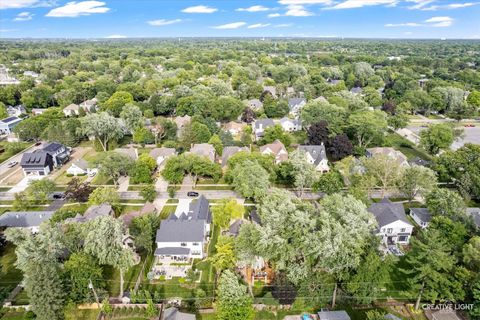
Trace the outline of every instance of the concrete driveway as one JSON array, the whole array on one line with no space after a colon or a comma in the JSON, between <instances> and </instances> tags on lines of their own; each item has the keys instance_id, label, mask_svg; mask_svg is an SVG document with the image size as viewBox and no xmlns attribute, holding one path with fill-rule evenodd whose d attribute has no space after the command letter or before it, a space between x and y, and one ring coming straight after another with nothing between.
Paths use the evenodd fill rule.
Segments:
<instances>
[{"instance_id":1,"label":"concrete driveway","mask_svg":"<svg viewBox=\"0 0 480 320\"><path fill-rule=\"evenodd\" d=\"M31 181L38 180L40 180L46 177L47 176L31 176L23 178L16 186L15 186L6 192L9 193L16 193L24 191L27 188Z\"/></svg>"},{"instance_id":2,"label":"concrete driveway","mask_svg":"<svg viewBox=\"0 0 480 320\"><path fill-rule=\"evenodd\" d=\"M189 206L192 200L193 199L184 198L183 199L179 199L175 213L175 214L177 217L181 215L183 213L188 213L189 211Z\"/></svg>"}]
</instances>

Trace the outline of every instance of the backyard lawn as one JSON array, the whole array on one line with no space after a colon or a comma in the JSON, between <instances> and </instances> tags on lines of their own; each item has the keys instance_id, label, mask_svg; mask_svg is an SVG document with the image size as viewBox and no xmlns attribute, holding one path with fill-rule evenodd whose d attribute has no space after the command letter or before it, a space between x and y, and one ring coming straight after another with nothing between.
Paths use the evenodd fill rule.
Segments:
<instances>
[{"instance_id":1,"label":"backyard lawn","mask_svg":"<svg viewBox=\"0 0 480 320\"><path fill-rule=\"evenodd\" d=\"M410 160L411 160L417 157L427 161L431 160L431 156L421 149L417 147L411 142L399 135L395 133L391 133L386 136L384 143L384 147L392 147L400 151Z\"/></svg>"},{"instance_id":2,"label":"backyard lawn","mask_svg":"<svg viewBox=\"0 0 480 320\"><path fill-rule=\"evenodd\" d=\"M164 206L159 214L159 215L161 219L165 219L169 217L171 213L174 213L177 207L177 205L168 205L168 204Z\"/></svg>"},{"instance_id":3,"label":"backyard lawn","mask_svg":"<svg viewBox=\"0 0 480 320\"><path fill-rule=\"evenodd\" d=\"M10 243L6 243L8 244L3 248L1 257L0 258L0 263L1 267L0 274L0 287L5 289L11 290L19 283L20 283L23 277L21 271L17 269L14 265L16 261L15 246Z\"/></svg>"}]
</instances>

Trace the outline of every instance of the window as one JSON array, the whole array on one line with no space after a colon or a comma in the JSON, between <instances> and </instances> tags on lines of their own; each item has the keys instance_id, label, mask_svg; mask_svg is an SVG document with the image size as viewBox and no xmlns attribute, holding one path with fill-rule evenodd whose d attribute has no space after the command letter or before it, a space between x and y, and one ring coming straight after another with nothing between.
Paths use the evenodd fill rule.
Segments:
<instances>
[{"instance_id":1,"label":"window","mask_svg":"<svg viewBox=\"0 0 480 320\"><path fill-rule=\"evenodd\" d=\"M393 229L392 228L388 228L387 230L387 234L391 234L393 231Z\"/></svg>"},{"instance_id":2,"label":"window","mask_svg":"<svg viewBox=\"0 0 480 320\"><path fill-rule=\"evenodd\" d=\"M198 246L200 244L198 242L194 242L193 245L194 246Z\"/></svg>"},{"instance_id":3,"label":"window","mask_svg":"<svg viewBox=\"0 0 480 320\"><path fill-rule=\"evenodd\" d=\"M406 228L402 228L401 227L400 232L402 232L402 233L406 231Z\"/></svg>"},{"instance_id":4,"label":"window","mask_svg":"<svg viewBox=\"0 0 480 320\"><path fill-rule=\"evenodd\" d=\"M398 238L398 242L407 242L408 240L408 236L399 236Z\"/></svg>"},{"instance_id":5,"label":"window","mask_svg":"<svg viewBox=\"0 0 480 320\"><path fill-rule=\"evenodd\" d=\"M180 245L183 247L187 246L188 245L184 242L183 241Z\"/></svg>"}]
</instances>

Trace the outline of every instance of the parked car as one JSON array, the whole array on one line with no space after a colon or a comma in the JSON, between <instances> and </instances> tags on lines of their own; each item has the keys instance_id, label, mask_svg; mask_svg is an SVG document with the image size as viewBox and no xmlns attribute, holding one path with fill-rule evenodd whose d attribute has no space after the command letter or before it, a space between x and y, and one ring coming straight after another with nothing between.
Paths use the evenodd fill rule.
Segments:
<instances>
[{"instance_id":1,"label":"parked car","mask_svg":"<svg viewBox=\"0 0 480 320\"><path fill-rule=\"evenodd\" d=\"M16 161L11 161L13 162L9 162L7 165L8 168L11 168L17 165L19 163Z\"/></svg>"},{"instance_id":2,"label":"parked car","mask_svg":"<svg viewBox=\"0 0 480 320\"><path fill-rule=\"evenodd\" d=\"M198 197L199 195L199 193L198 192L190 191L188 193L187 191L187 196L192 197Z\"/></svg>"},{"instance_id":3,"label":"parked car","mask_svg":"<svg viewBox=\"0 0 480 320\"><path fill-rule=\"evenodd\" d=\"M37 142L33 145L38 146L39 146L43 143L39 141L40 142Z\"/></svg>"},{"instance_id":4,"label":"parked car","mask_svg":"<svg viewBox=\"0 0 480 320\"><path fill-rule=\"evenodd\" d=\"M65 194L62 192L56 192L52 194L51 197L54 200L64 200L65 198Z\"/></svg>"}]
</instances>

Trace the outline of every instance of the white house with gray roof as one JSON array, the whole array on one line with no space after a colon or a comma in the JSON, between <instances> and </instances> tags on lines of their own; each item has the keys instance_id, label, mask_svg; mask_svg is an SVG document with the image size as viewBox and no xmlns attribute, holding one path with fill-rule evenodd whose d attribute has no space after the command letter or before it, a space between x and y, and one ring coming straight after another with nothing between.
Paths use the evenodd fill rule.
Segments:
<instances>
[{"instance_id":1,"label":"white house with gray roof","mask_svg":"<svg viewBox=\"0 0 480 320\"><path fill-rule=\"evenodd\" d=\"M285 117L281 119L280 120L279 122L282 127L284 131L289 132L294 132L302 130L302 124L300 119L292 119Z\"/></svg>"},{"instance_id":2,"label":"white house with gray roof","mask_svg":"<svg viewBox=\"0 0 480 320\"><path fill-rule=\"evenodd\" d=\"M7 228L22 228L30 230L33 233L37 233L42 223L49 220L53 215L55 211L32 211L30 212L7 212L0 216L0 227Z\"/></svg>"},{"instance_id":3,"label":"white house with gray roof","mask_svg":"<svg viewBox=\"0 0 480 320\"><path fill-rule=\"evenodd\" d=\"M328 172L329 168L328 161L324 144L323 143L320 145L302 145L297 148L301 151L305 153L306 158L309 163L313 165L318 172Z\"/></svg>"},{"instance_id":4,"label":"white house with gray roof","mask_svg":"<svg viewBox=\"0 0 480 320\"><path fill-rule=\"evenodd\" d=\"M401 244L408 244L413 230L413 225L409 222L402 203L392 203L389 199L385 198L380 201L380 202L372 204L368 209L374 216L378 224L377 235L381 237L383 242L388 245Z\"/></svg>"},{"instance_id":5,"label":"white house with gray roof","mask_svg":"<svg viewBox=\"0 0 480 320\"><path fill-rule=\"evenodd\" d=\"M90 167L88 162L82 159L78 159L72 163L70 167L66 170L67 174L74 175L74 176L92 174L95 172L99 171L95 168Z\"/></svg>"},{"instance_id":6,"label":"white house with gray roof","mask_svg":"<svg viewBox=\"0 0 480 320\"><path fill-rule=\"evenodd\" d=\"M290 115L295 116L293 117L298 118L302 109L306 104L306 99L304 98L292 98L288 100L288 103L290 111Z\"/></svg>"},{"instance_id":7,"label":"white house with gray roof","mask_svg":"<svg viewBox=\"0 0 480 320\"><path fill-rule=\"evenodd\" d=\"M190 204L188 212L183 212L178 215L172 213L167 220L162 220L160 227L157 231L156 236L156 243L157 247L155 251L155 255L158 261L166 260L171 260L188 261L194 258L204 258L206 254L206 245L208 241L208 237L210 232L211 214L209 207L209 201L202 195L195 201Z\"/></svg>"},{"instance_id":8,"label":"white house with gray roof","mask_svg":"<svg viewBox=\"0 0 480 320\"><path fill-rule=\"evenodd\" d=\"M253 124L253 130L256 138L258 139L262 137L264 133L264 132L267 128L272 127L276 124L274 122L272 119L266 118L268 119L260 119L256 120Z\"/></svg>"},{"instance_id":9,"label":"white house with gray roof","mask_svg":"<svg viewBox=\"0 0 480 320\"><path fill-rule=\"evenodd\" d=\"M409 213L413 220L423 229L427 228L432 218L431 214L427 208L411 208Z\"/></svg>"}]
</instances>

